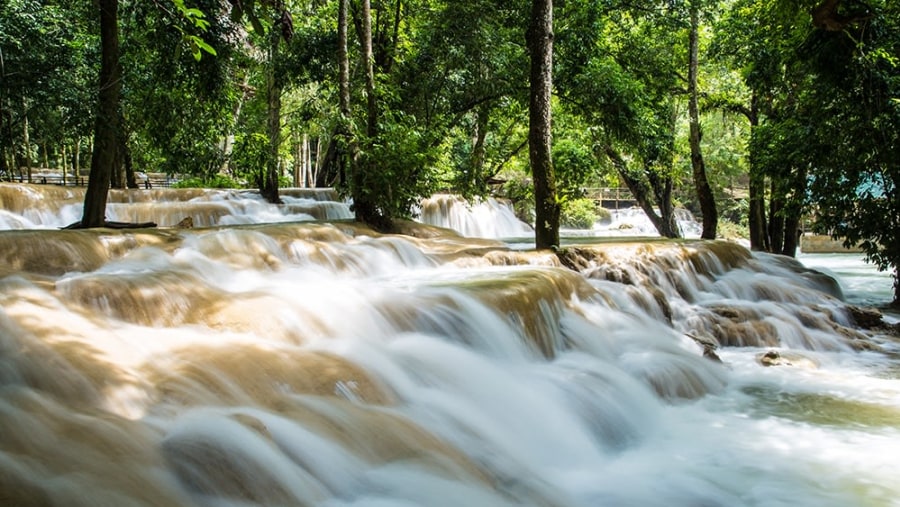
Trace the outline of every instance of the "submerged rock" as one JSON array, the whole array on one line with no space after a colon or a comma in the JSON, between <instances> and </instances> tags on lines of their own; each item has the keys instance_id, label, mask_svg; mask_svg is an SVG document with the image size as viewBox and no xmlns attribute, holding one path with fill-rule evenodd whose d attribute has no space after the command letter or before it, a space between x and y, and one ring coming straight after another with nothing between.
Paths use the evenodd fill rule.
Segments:
<instances>
[{"instance_id":1,"label":"submerged rock","mask_svg":"<svg viewBox=\"0 0 900 507\"><path fill-rule=\"evenodd\" d=\"M756 356L757 362L766 367L777 366L792 366L810 369L817 369L820 365L814 360L794 352L782 352L774 350L770 350Z\"/></svg>"}]
</instances>

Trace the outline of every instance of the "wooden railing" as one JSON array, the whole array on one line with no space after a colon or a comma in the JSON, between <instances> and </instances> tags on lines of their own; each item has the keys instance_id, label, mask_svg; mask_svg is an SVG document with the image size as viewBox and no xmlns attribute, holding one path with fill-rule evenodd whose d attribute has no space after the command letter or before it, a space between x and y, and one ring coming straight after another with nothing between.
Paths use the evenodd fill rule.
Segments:
<instances>
[{"instance_id":1,"label":"wooden railing","mask_svg":"<svg viewBox=\"0 0 900 507\"><path fill-rule=\"evenodd\" d=\"M40 184L75 187L83 187L87 185L88 181L88 176L83 176L75 177L70 175L64 179L61 174L55 173L32 173L31 184ZM167 188L180 180L164 174L158 173L151 173L145 178L136 175L136 182L139 188ZM27 183L27 177L23 175L15 175L10 178L0 178L0 181L5 181L21 183Z\"/></svg>"},{"instance_id":2,"label":"wooden railing","mask_svg":"<svg viewBox=\"0 0 900 507\"><path fill-rule=\"evenodd\" d=\"M616 209L620 207L630 207L636 205L635 200L633 195L628 188L621 187L617 188L613 187L601 187L596 188L585 188L585 196L593 200L600 205L606 208Z\"/></svg>"}]
</instances>

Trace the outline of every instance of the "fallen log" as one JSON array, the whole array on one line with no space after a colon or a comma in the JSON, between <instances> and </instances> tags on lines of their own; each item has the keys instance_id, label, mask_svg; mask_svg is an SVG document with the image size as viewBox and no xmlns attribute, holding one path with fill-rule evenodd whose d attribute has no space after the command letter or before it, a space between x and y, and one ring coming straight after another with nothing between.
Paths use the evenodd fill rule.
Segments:
<instances>
[{"instance_id":1,"label":"fallen log","mask_svg":"<svg viewBox=\"0 0 900 507\"><path fill-rule=\"evenodd\" d=\"M157 224L154 222L133 223L129 222L105 221L104 220L103 227L115 229L128 229L151 228L156 228ZM83 227L80 220L62 228L63 230L74 229L84 229L88 227Z\"/></svg>"}]
</instances>

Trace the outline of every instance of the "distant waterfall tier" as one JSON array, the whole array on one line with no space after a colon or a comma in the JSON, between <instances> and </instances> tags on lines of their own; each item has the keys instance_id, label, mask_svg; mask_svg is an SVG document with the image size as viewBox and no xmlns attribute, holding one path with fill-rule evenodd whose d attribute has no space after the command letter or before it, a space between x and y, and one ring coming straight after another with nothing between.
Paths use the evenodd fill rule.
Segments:
<instances>
[{"instance_id":1,"label":"distant waterfall tier","mask_svg":"<svg viewBox=\"0 0 900 507\"><path fill-rule=\"evenodd\" d=\"M450 194L438 194L422 200L419 220L426 224L451 229L466 237L499 239L533 236L534 232L532 227L518 218L508 202L493 198L477 199L470 203L461 197Z\"/></svg>"},{"instance_id":2,"label":"distant waterfall tier","mask_svg":"<svg viewBox=\"0 0 900 507\"><path fill-rule=\"evenodd\" d=\"M163 227L174 226L188 218L195 227L254 223L348 219L353 217L348 204L340 201L334 189L282 189L280 195L285 204L278 206L269 204L253 191L203 189L188 188L184 189L134 189L109 191L106 219L119 222L144 223L151 222ZM43 229L64 227L81 219L85 188L59 187L51 185L0 184L0 230L19 229Z\"/></svg>"},{"instance_id":3,"label":"distant waterfall tier","mask_svg":"<svg viewBox=\"0 0 900 507\"><path fill-rule=\"evenodd\" d=\"M438 194L422 200L418 219L424 223L453 230L467 237L501 239L534 238L533 226L517 217L509 201L493 198L475 198L471 202L459 196L451 194ZM598 219L589 229L561 229L561 236L572 238L597 237L656 237L660 235L644 211L639 208L627 208L623 209L608 210L609 216ZM677 209L675 213L676 222L683 237L690 238L700 238L700 225L687 209Z\"/></svg>"}]
</instances>

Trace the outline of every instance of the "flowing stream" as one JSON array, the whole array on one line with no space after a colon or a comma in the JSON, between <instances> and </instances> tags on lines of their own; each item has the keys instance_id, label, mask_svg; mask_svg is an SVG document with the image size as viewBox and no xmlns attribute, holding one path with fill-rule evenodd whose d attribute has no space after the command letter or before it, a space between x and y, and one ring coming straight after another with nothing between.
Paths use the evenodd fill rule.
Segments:
<instances>
[{"instance_id":1,"label":"flowing stream","mask_svg":"<svg viewBox=\"0 0 900 507\"><path fill-rule=\"evenodd\" d=\"M0 348L0 506L642 506L899 506L900 502L900 344L886 333L856 329L848 304L882 304L892 280L864 265L858 255L782 257L753 253L734 243L608 237L576 242L563 258L496 239L468 237L421 224L406 224L410 235L380 235L348 220L350 210L327 191L287 191L286 206L268 206L250 192L136 190L113 195L108 219L157 222L162 227L130 230L56 230L76 220L79 194L68 189L0 185ZM193 229L173 226L192 216Z\"/></svg>"}]
</instances>

